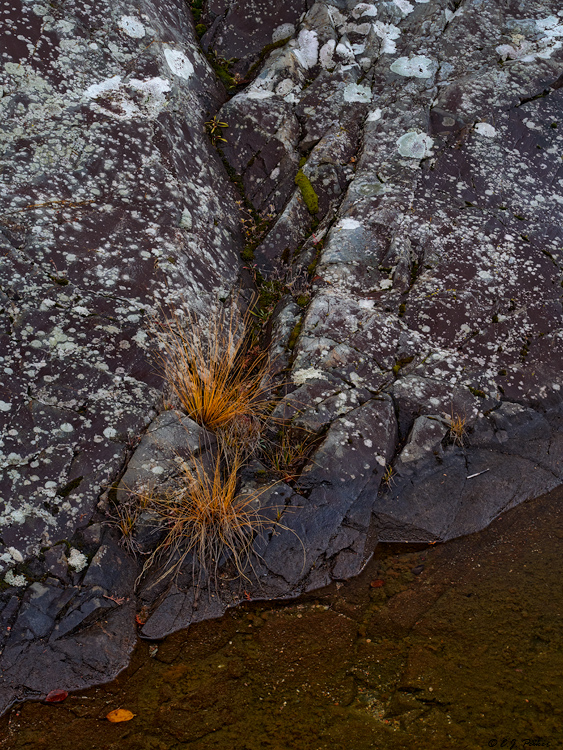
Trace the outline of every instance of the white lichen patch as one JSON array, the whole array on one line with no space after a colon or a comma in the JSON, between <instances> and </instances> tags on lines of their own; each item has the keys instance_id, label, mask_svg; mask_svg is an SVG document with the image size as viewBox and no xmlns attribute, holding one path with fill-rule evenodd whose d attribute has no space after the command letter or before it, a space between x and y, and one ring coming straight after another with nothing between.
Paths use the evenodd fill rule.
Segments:
<instances>
[{"instance_id":1,"label":"white lichen patch","mask_svg":"<svg viewBox=\"0 0 563 750\"><path fill-rule=\"evenodd\" d=\"M410 14L414 10L414 6L407 0L393 0L394 4L398 7L405 16Z\"/></svg>"},{"instance_id":2,"label":"white lichen patch","mask_svg":"<svg viewBox=\"0 0 563 750\"><path fill-rule=\"evenodd\" d=\"M410 57L400 57L390 65L390 69L401 76L421 78L423 79L431 77L436 66L435 62L426 56L420 55Z\"/></svg>"},{"instance_id":3,"label":"white lichen patch","mask_svg":"<svg viewBox=\"0 0 563 750\"><path fill-rule=\"evenodd\" d=\"M367 122L375 122L381 119L382 115L382 111L380 108L376 108L376 109L368 113Z\"/></svg>"},{"instance_id":4,"label":"white lichen patch","mask_svg":"<svg viewBox=\"0 0 563 750\"><path fill-rule=\"evenodd\" d=\"M158 77L143 80L137 79L122 81L121 76L115 76L88 87L84 92L84 97L93 100L91 106L98 111L103 113L112 118L120 120L130 119L134 117L156 117L165 105L166 101L166 93L171 90L170 82L166 79Z\"/></svg>"},{"instance_id":5,"label":"white lichen patch","mask_svg":"<svg viewBox=\"0 0 563 750\"><path fill-rule=\"evenodd\" d=\"M387 24L377 20L373 25L374 33L382 40L381 49L381 53L394 54L397 50L395 40L399 38L401 33L399 28L392 24Z\"/></svg>"},{"instance_id":6,"label":"white lichen patch","mask_svg":"<svg viewBox=\"0 0 563 750\"><path fill-rule=\"evenodd\" d=\"M482 122L477 122L474 127L475 131L481 135L488 138L494 138L497 132L493 126L488 123Z\"/></svg>"},{"instance_id":7,"label":"white lichen patch","mask_svg":"<svg viewBox=\"0 0 563 750\"><path fill-rule=\"evenodd\" d=\"M372 96L370 87L359 84L351 83L344 87L343 95L344 101L351 102L370 103Z\"/></svg>"},{"instance_id":8,"label":"white lichen patch","mask_svg":"<svg viewBox=\"0 0 563 750\"><path fill-rule=\"evenodd\" d=\"M17 562L23 562L23 556L19 550L18 550L14 547L9 547L7 548L13 560Z\"/></svg>"},{"instance_id":9,"label":"white lichen patch","mask_svg":"<svg viewBox=\"0 0 563 750\"><path fill-rule=\"evenodd\" d=\"M68 557L68 565L73 568L77 572L81 572L87 565L87 558L85 555L75 548L71 548L70 553Z\"/></svg>"},{"instance_id":10,"label":"white lichen patch","mask_svg":"<svg viewBox=\"0 0 563 750\"><path fill-rule=\"evenodd\" d=\"M290 23L284 23L274 29L272 36L272 43L277 43L283 40L293 36L295 32L295 26Z\"/></svg>"},{"instance_id":11,"label":"white lichen patch","mask_svg":"<svg viewBox=\"0 0 563 750\"><path fill-rule=\"evenodd\" d=\"M301 369L293 372L292 379L295 385L302 385L310 380L319 379L324 379L325 375L322 371L313 367L310 367L305 369Z\"/></svg>"},{"instance_id":12,"label":"white lichen patch","mask_svg":"<svg viewBox=\"0 0 563 750\"><path fill-rule=\"evenodd\" d=\"M365 16L370 17L377 16L377 6L373 3L358 3L352 11L352 17L357 19Z\"/></svg>"},{"instance_id":13,"label":"white lichen patch","mask_svg":"<svg viewBox=\"0 0 563 750\"><path fill-rule=\"evenodd\" d=\"M434 142L432 138L426 134L421 132L411 131L400 137L397 141L398 152L403 156L414 159L422 159L431 155Z\"/></svg>"},{"instance_id":14,"label":"white lichen patch","mask_svg":"<svg viewBox=\"0 0 563 750\"><path fill-rule=\"evenodd\" d=\"M330 39L324 44L320 50L319 54L319 58L321 66L326 69L332 68L334 64L333 56L336 48L336 42L334 39Z\"/></svg>"},{"instance_id":15,"label":"white lichen patch","mask_svg":"<svg viewBox=\"0 0 563 750\"><path fill-rule=\"evenodd\" d=\"M27 579L22 575L15 575L12 570L9 570L4 577L4 580L8 585L16 587L25 587L27 584Z\"/></svg>"},{"instance_id":16,"label":"white lichen patch","mask_svg":"<svg viewBox=\"0 0 563 750\"><path fill-rule=\"evenodd\" d=\"M351 218L344 218L337 224L336 229L352 230L362 227L361 223L355 219Z\"/></svg>"},{"instance_id":17,"label":"white lichen patch","mask_svg":"<svg viewBox=\"0 0 563 750\"><path fill-rule=\"evenodd\" d=\"M194 73L194 69L193 65L183 52L179 50L168 47L165 47L164 54L168 66L173 74L188 81Z\"/></svg>"},{"instance_id":18,"label":"white lichen patch","mask_svg":"<svg viewBox=\"0 0 563 750\"><path fill-rule=\"evenodd\" d=\"M127 16L123 15L118 22L118 27L127 35L132 38L139 39L143 38L147 34L144 26L139 19L133 16Z\"/></svg>"},{"instance_id":19,"label":"white lichen patch","mask_svg":"<svg viewBox=\"0 0 563 750\"><path fill-rule=\"evenodd\" d=\"M297 46L293 51L294 56L305 69L309 69L317 63L319 51L319 44L317 32L311 30L303 29L299 34L297 41Z\"/></svg>"}]
</instances>

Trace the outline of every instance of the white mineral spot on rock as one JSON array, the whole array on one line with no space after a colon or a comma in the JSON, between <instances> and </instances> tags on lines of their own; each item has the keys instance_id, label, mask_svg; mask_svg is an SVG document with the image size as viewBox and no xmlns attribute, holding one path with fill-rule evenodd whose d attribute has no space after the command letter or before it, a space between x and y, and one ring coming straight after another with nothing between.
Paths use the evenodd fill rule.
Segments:
<instances>
[{"instance_id":1,"label":"white mineral spot on rock","mask_svg":"<svg viewBox=\"0 0 563 750\"><path fill-rule=\"evenodd\" d=\"M381 289L386 289L391 288L393 283L391 279L385 279L381 281L379 285Z\"/></svg>"},{"instance_id":2,"label":"white mineral spot on rock","mask_svg":"<svg viewBox=\"0 0 563 750\"><path fill-rule=\"evenodd\" d=\"M145 98L143 104L151 116L156 116L160 112L166 101L166 92L170 92L171 88L169 80L158 77L144 80L132 79L128 82L131 88L144 94Z\"/></svg>"},{"instance_id":3,"label":"white mineral spot on rock","mask_svg":"<svg viewBox=\"0 0 563 750\"><path fill-rule=\"evenodd\" d=\"M289 37L293 36L295 32L295 26L290 23L284 23L274 29L272 36L272 43L276 43Z\"/></svg>"},{"instance_id":4,"label":"white mineral spot on rock","mask_svg":"<svg viewBox=\"0 0 563 750\"><path fill-rule=\"evenodd\" d=\"M377 36L382 39L382 43L381 52L383 53L392 54L396 52L396 45L394 40L398 39L401 33L399 28L391 24L387 24L377 20L373 25L374 31Z\"/></svg>"},{"instance_id":5,"label":"white mineral spot on rock","mask_svg":"<svg viewBox=\"0 0 563 750\"><path fill-rule=\"evenodd\" d=\"M275 92L263 89L254 89L248 91L246 95L247 98L256 100L260 100L272 97Z\"/></svg>"},{"instance_id":6,"label":"white mineral spot on rock","mask_svg":"<svg viewBox=\"0 0 563 750\"><path fill-rule=\"evenodd\" d=\"M353 102L370 103L372 96L371 90L368 86L364 86L360 84L351 83L344 87L343 97L346 102Z\"/></svg>"},{"instance_id":7,"label":"white mineral spot on rock","mask_svg":"<svg viewBox=\"0 0 563 750\"><path fill-rule=\"evenodd\" d=\"M376 109L372 111L368 114L367 121L370 122L374 122L380 120L382 116L382 111L380 108L376 108Z\"/></svg>"},{"instance_id":8,"label":"white mineral spot on rock","mask_svg":"<svg viewBox=\"0 0 563 750\"><path fill-rule=\"evenodd\" d=\"M191 229L193 224L191 211L185 207L182 212L181 219L179 225L182 228L187 229Z\"/></svg>"},{"instance_id":9,"label":"white mineral spot on rock","mask_svg":"<svg viewBox=\"0 0 563 750\"><path fill-rule=\"evenodd\" d=\"M117 436L117 431L112 427L108 427L104 429L103 434L106 438L111 439Z\"/></svg>"},{"instance_id":10,"label":"white mineral spot on rock","mask_svg":"<svg viewBox=\"0 0 563 750\"><path fill-rule=\"evenodd\" d=\"M133 16L127 16L123 15L118 23L118 26L124 33L133 38L139 39L144 37L146 32L143 24L138 19Z\"/></svg>"},{"instance_id":11,"label":"white mineral spot on rock","mask_svg":"<svg viewBox=\"0 0 563 750\"><path fill-rule=\"evenodd\" d=\"M85 97L94 99L106 92L118 90L121 84L122 77L117 75L112 77L113 78L106 79L97 84L93 84L85 90L84 95Z\"/></svg>"},{"instance_id":12,"label":"white mineral spot on rock","mask_svg":"<svg viewBox=\"0 0 563 750\"><path fill-rule=\"evenodd\" d=\"M69 423L64 423L60 425L60 430L63 432L69 433L74 431L74 430L73 426Z\"/></svg>"},{"instance_id":13,"label":"white mineral spot on rock","mask_svg":"<svg viewBox=\"0 0 563 750\"><path fill-rule=\"evenodd\" d=\"M319 57L321 66L326 69L334 66L333 54L336 48L336 42L334 39L330 39L323 45L319 53Z\"/></svg>"},{"instance_id":14,"label":"white mineral spot on rock","mask_svg":"<svg viewBox=\"0 0 563 750\"><path fill-rule=\"evenodd\" d=\"M414 6L407 0L393 0L394 4L406 15L410 14L414 10Z\"/></svg>"},{"instance_id":15,"label":"white mineral spot on rock","mask_svg":"<svg viewBox=\"0 0 563 750\"><path fill-rule=\"evenodd\" d=\"M390 65L390 69L394 72L405 77L428 78L432 77L432 70L434 66L434 62L428 57L422 55L418 55L411 58L407 57L400 57Z\"/></svg>"},{"instance_id":16,"label":"white mineral spot on rock","mask_svg":"<svg viewBox=\"0 0 563 750\"><path fill-rule=\"evenodd\" d=\"M321 370L311 367L309 368L303 369L293 372L292 377L294 384L298 385L302 385L309 380L318 379L322 379L326 376L324 374Z\"/></svg>"},{"instance_id":17,"label":"white mineral spot on rock","mask_svg":"<svg viewBox=\"0 0 563 750\"><path fill-rule=\"evenodd\" d=\"M351 64L355 64L355 54L353 48L348 40L345 40L338 43L336 47L336 53L346 62Z\"/></svg>"},{"instance_id":18,"label":"white mineral spot on rock","mask_svg":"<svg viewBox=\"0 0 563 750\"><path fill-rule=\"evenodd\" d=\"M372 3L360 3L356 5L352 11L352 16L357 19L363 16L372 16L372 17L377 15L377 7Z\"/></svg>"},{"instance_id":19,"label":"white mineral spot on rock","mask_svg":"<svg viewBox=\"0 0 563 750\"><path fill-rule=\"evenodd\" d=\"M371 439L364 439L364 443L366 447L371 448L373 445L373 443Z\"/></svg>"},{"instance_id":20,"label":"white mineral spot on rock","mask_svg":"<svg viewBox=\"0 0 563 750\"><path fill-rule=\"evenodd\" d=\"M283 80L276 86L275 93L280 96L285 96L291 92L294 88L295 84L292 79L288 78Z\"/></svg>"},{"instance_id":21,"label":"white mineral spot on rock","mask_svg":"<svg viewBox=\"0 0 563 750\"><path fill-rule=\"evenodd\" d=\"M412 131L400 137L397 141L398 152L403 156L419 160L425 158L431 154L434 141L431 137L426 134Z\"/></svg>"},{"instance_id":22,"label":"white mineral spot on rock","mask_svg":"<svg viewBox=\"0 0 563 750\"><path fill-rule=\"evenodd\" d=\"M171 71L177 76L186 80L190 79L194 72L194 68L191 62L181 51L170 48L164 48L164 55L167 63Z\"/></svg>"},{"instance_id":23,"label":"white mineral spot on rock","mask_svg":"<svg viewBox=\"0 0 563 750\"><path fill-rule=\"evenodd\" d=\"M298 61L304 68L308 69L314 66L317 62L319 51L319 45L317 32L304 29L299 34L297 41L299 46L293 50L293 54Z\"/></svg>"},{"instance_id":24,"label":"white mineral spot on rock","mask_svg":"<svg viewBox=\"0 0 563 750\"><path fill-rule=\"evenodd\" d=\"M337 229L353 230L362 227L361 223L355 219L349 218L343 218L337 225Z\"/></svg>"},{"instance_id":25,"label":"white mineral spot on rock","mask_svg":"<svg viewBox=\"0 0 563 750\"><path fill-rule=\"evenodd\" d=\"M73 568L76 572L80 572L86 567L87 563L87 559L85 555L75 548L71 548L70 553L68 557L68 565Z\"/></svg>"},{"instance_id":26,"label":"white mineral spot on rock","mask_svg":"<svg viewBox=\"0 0 563 750\"><path fill-rule=\"evenodd\" d=\"M5 412L10 410L13 404L3 401L0 400L0 411L4 411Z\"/></svg>"},{"instance_id":27,"label":"white mineral spot on rock","mask_svg":"<svg viewBox=\"0 0 563 750\"><path fill-rule=\"evenodd\" d=\"M22 575L14 575L13 571L11 570L6 573L4 580L8 585L18 587L23 587L27 585L27 579Z\"/></svg>"},{"instance_id":28,"label":"white mineral spot on rock","mask_svg":"<svg viewBox=\"0 0 563 750\"><path fill-rule=\"evenodd\" d=\"M23 556L20 551L13 547L8 547L8 551L13 559L17 562L23 562Z\"/></svg>"},{"instance_id":29,"label":"white mineral spot on rock","mask_svg":"<svg viewBox=\"0 0 563 750\"><path fill-rule=\"evenodd\" d=\"M487 123L483 122L477 122L474 127L475 131L481 135L488 138L494 138L497 132L495 128L491 125Z\"/></svg>"}]
</instances>

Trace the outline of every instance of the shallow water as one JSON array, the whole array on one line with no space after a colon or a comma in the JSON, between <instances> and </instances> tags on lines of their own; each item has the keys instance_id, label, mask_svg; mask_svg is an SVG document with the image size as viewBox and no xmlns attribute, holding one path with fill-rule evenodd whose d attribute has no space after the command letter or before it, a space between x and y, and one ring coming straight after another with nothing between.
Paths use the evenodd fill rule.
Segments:
<instances>
[{"instance_id":1,"label":"shallow water","mask_svg":"<svg viewBox=\"0 0 563 750\"><path fill-rule=\"evenodd\" d=\"M15 707L0 722L1 747L9 749L112 750L217 750L230 747L235 750L316 750L413 749L563 747L563 590L562 585L563 493L561 489L506 513L481 534L423 549L381 547L360 577L288 603L267 603L240 608L213 622L201 623L158 644L139 643L129 668L113 683L72 695L62 704L29 703ZM111 724L103 717L116 707L130 710L137 715L127 723Z\"/></svg>"}]
</instances>

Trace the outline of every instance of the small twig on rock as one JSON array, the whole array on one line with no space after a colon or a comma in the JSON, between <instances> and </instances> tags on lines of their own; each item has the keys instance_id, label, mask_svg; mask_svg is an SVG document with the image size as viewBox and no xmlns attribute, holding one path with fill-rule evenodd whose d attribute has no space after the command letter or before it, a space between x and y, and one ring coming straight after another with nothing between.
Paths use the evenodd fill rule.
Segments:
<instances>
[{"instance_id":1,"label":"small twig on rock","mask_svg":"<svg viewBox=\"0 0 563 750\"><path fill-rule=\"evenodd\" d=\"M481 475L491 470L489 468L487 469L477 473L475 473L466 477L466 479L471 479Z\"/></svg>"}]
</instances>

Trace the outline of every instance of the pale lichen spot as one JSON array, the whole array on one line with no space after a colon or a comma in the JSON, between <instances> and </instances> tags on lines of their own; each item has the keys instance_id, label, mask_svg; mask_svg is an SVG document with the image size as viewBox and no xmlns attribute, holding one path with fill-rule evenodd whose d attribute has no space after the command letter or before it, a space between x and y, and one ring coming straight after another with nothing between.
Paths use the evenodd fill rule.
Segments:
<instances>
[{"instance_id":1,"label":"pale lichen spot","mask_svg":"<svg viewBox=\"0 0 563 750\"><path fill-rule=\"evenodd\" d=\"M370 87L359 84L351 83L344 87L343 97L345 101L351 102L370 103L372 96Z\"/></svg>"},{"instance_id":2,"label":"pale lichen spot","mask_svg":"<svg viewBox=\"0 0 563 750\"><path fill-rule=\"evenodd\" d=\"M173 74L188 81L192 77L194 70L193 64L190 61L181 51L167 47L164 50L164 56L169 67Z\"/></svg>"},{"instance_id":3,"label":"pale lichen spot","mask_svg":"<svg viewBox=\"0 0 563 750\"><path fill-rule=\"evenodd\" d=\"M435 62L429 58L423 55L418 55L411 57L400 57L391 64L390 69L399 75L406 77L413 77L425 79L431 77L435 66Z\"/></svg>"},{"instance_id":4,"label":"pale lichen spot","mask_svg":"<svg viewBox=\"0 0 563 750\"><path fill-rule=\"evenodd\" d=\"M398 150L401 155L406 157L420 160L427 157L432 153L432 149L434 142L432 138L426 134L412 131L400 137L397 141Z\"/></svg>"},{"instance_id":5,"label":"pale lichen spot","mask_svg":"<svg viewBox=\"0 0 563 750\"><path fill-rule=\"evenodd\" d=\"M144 25L139 20L133 16L127 16L123 15L118 23L118 26L124 33L132 38L139 39L143 38L146 33Z\"/></svg>"}]
</instances>

